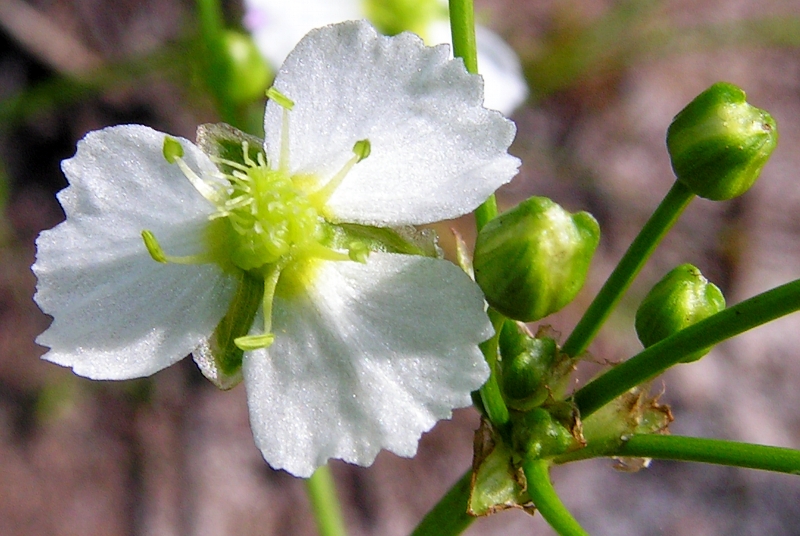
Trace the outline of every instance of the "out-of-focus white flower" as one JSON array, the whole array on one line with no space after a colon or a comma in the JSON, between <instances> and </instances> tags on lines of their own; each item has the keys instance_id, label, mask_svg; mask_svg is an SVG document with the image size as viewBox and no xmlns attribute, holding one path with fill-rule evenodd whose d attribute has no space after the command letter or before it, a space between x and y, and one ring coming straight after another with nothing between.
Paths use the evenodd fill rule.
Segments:
<instances>
[{"instance_id":1,"label":"out-of-focus white flower","mask_svg":"<svg viewBox=\"0 0 800 536\"><path fill-rule=\"evenodd\" d=\"M449 58L446 47L427 47L412 33L383 38L367 22L349 22L311 31L287 58L278 75L265 114L264 149L242 146L243 163L210 156L192 143L134 124L89 133L62 167L71 185L58 195L67 221L40 235L34 271L38 278L36 301L55 320L36 341L50 348L44 358L92 379L125 379L151 375L192 353L205 375L224 388L244 379L255 441L270 465L306 477L332 457L368 466L382 447L404 456L414 455L419 436L455 408L470 405L470 394L489 374L477 344L492 334L478 287L453 264L436 258L396 253L389 242L378 248L351 229L381 238L392 227L439 221L469 212L515 174L520 161L506 153L515 133L514 125L499 114L481 107L481 81Z\"/></svg>"},{"instance_id":2,"label":"out-of-focus white flower","mask_svg":"<svg viewBox=\"0 0 800 536\"><path fill-rule=\"evenodd\" d=\"M369 19L383 32L394 33L401 31L411 31L418 34L430 45L452 42L446 0L298 0L291 2L279 0L245 0L246 13L243 24L252 34L263 55L274 65L280 65L298 40L312 28L346 20ZM517 55L498 35L482 26L476 26L476 38L479 70L485 81L484 98L486 107L510 114L527 98L528 90Z\"/></svg>"}]
</instances>

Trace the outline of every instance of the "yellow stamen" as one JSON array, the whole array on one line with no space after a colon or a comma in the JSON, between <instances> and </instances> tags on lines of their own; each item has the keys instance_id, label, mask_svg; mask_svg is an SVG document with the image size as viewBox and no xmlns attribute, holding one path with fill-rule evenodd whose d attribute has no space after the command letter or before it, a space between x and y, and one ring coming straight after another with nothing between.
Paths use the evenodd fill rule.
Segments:
<instances>
[{"instance_id":1,"label":"yellow stamen","mask_svg":"<svg viewBox=\"0 0 800 536\"><path fill-rule=\"evenodd\" d=\"M323 186L318 190L309 195L309 199L318 207L325 205L334 192L340 185L344 179L353 167L364 159L368 157L371 151L371 144L367 138L356 142L353 148L354 155L349 159L338 173Z\"/></svg>"}]
</instances>

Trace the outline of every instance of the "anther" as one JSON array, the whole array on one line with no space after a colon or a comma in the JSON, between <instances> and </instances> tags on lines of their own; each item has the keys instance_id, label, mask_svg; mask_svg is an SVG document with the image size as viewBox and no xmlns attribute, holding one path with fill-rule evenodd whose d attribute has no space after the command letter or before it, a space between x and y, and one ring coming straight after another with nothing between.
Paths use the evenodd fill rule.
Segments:
<instances>
[{"instance_id":1,"label":"anther","mask_svg":"<svg viewBox=\"0 0 800 536\"><path fill-rule=\"evenodd\" d=\"M157 262L165 264L169 263L176 264L205 264L213 262L207 255L177 256L172 256L166 255L154 234L148 230L142 230L141 235L146 248L152 259Z\"/></svg>"},{"instance_id":2,"label":"anther","mask_svg":"<svg viewBox=\"0 0 800 536\"><path fill-rule=\"evenodd\" d=\"M162 150L163 154L168 163L177 165L186 177L200 194L209 201L216 204L219 198L218 193L205 181L194 172L185 162L182 157L184 153L182 145L175 139L165 135Z\"/></svg>"}]
</instances>

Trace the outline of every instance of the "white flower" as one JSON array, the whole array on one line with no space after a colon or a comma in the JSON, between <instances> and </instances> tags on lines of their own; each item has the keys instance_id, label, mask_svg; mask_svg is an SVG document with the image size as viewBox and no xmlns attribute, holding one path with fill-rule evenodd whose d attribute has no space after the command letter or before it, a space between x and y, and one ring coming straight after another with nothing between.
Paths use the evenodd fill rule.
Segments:
<instances>
[{"instance_id":1,"label":"white flower","mask_svg":"<svg viewBox=\"0 0 800 536\"><path fill-rule=\"evenodd\" d=\"M279 0L245 0L246 12L243 25L252 33L258 47L267 60L274 65L280 65L298 40L313 28L347 20L369 19L380 9L389 18L393 16L392 24L403 26L401 30L412 31L421 35L428 44L452 43L447 8L447 0L297 0L290 2ZM476 38L479 70L485 81L485 106L509 114L525 101L528 91L519 60L515 52L496 34L482 26L476 26ZM372 21L380 29L380 24L373 17Z\"/></svg>"},{"instance_id":2,"label":"white flower","mask_svg":"<svg viewBox=\"0 0 800 536\"><path fill-rule=\"evenodd\" d=\"M477 345L492 334L477 286L452 263L430 257L373 251L367 255L358 241L340 248L324 234L346 222L385 227L431 222L467 213L515 174L519 161L505 153L516 131L512 123L480 105L480 79L467 74L460 62L449 61L446 47L427 48L412 33L382 38L366 22L338 24L310 32L290 54L279 74L265 116L265 156L222 173L231 162L213 159L187 140L172 138L144 126L126 125L90 133L79 143L76 155L62 164L70 185L58 195L67 221L39 236L34 270L39 280L35 300L55 320L36 341L50 349L43 357L92 379L127 379L153 374L193 352L205 375L226 388L243 376L255 441L269 464L305 478L331 457L368 466L382 447L406 457L415 454L418 437L455 408L470 405L470 392L480 386L489 373ZM223 371L222 349L243 356L241 365ZM235 345L225 325L243 329Z\"/></svg>"}]
</instances>

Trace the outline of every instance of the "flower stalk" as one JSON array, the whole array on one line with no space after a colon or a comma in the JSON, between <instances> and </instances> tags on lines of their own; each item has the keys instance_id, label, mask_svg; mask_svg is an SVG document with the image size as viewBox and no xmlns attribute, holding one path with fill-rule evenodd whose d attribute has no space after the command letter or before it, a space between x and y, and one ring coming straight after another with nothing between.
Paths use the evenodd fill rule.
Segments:
<instances>
[{"instance_id":1,"label":"flower stalk","mask_svg":"<svg viewBox=\"0 0 800 536\"><path fill-rule=\"evenodd\" d=\"M468 72L472 74L478 74L474 19L474 8L472 0L450 0L449 5L454 57L462 59ZM483 343L481 349L490 367L490 377L480 391L482 401L493 423L498 426L504 425L508 420L509 416L507 407L500 391L496 369L497 351L497 335ZM491 194L474 212L477 230L480 231L483 226L499 214L495 195ZM503 318L493 322L496 330L503 324ZM502 316L495 312L496 317Z\"/></svg>"},{"instance_id":2,"label":"flower stalk","mask_svg":"<svg viewBox=\"0 0 800 536\"><path fill-rule=\"evenodd\" d=\"M476 518L467 514L472 472L470 469L457 481L437 504L425 516L410 536L454 536L460 534L469 527Z\"/></svg>"},{"instance_id":3,"label":"flower stalk","mask_svg":"<svg viewBox=\"0 0 800 536\"><path fill-rule=\"evenodd\" d=\"M306 480L306 487L320 536L346 536L346 531L332 474L327 464L318 468L310 478Z\"/></svg>"},{"instance_id":4,"label":"flower stalk","mask_svg":"<svg viewBox=\"0 0 800 536\"><path fill-rule=\"evenodd\" d=\"M584 419L618 396L632 388L660 374L689 355L793 312L800 310L800 280L795 280L730 307L673 335L650 347L623 363L609 370L577 391L574 396L574 401Z\"/></svg>"},{"instance_id":5,"label":"flower stalk","mask_svg":"<svg viewBox=\"0 0 800 536\"><path fill-rule=\"evenodd\" d=\"M585 351L614 307L619 301L654 250L695 196L683 183L676 181L657 208L638 234L569 337L561 350L571 357L576 357Z\"/></svg>"},{"instance_id":6,"label":"flower stalk","mask_svg":"<svg viewBox=\"0 0 800 536\"><path fill-rule=\"evenodd\" d=\"M545 460L528 458L523 461L522 466L527 484L527 492L531 499L542 516L560 536L589 536L567 509L555 491L549 476L550 461Z\"/></svg>"},{"instance_id":7,"label":"flower stalk","mask_svg":"<svg viewBox=\"0 0 800 536\"><path fill-rule=\"evenodd\" d=\"M477 49L475 33L474 12L473 0L449 0L449 7L454 57L462 59L468 72L472 74L478 74ZM489 221L498 215L498 208L495 195L491 194L488 199L475 210L476 227L478 231Z\"/></svg>"},{"instance_id":8,"label":"flower stalk","mask_svg":"<svg viewBox=\"0 0 800 536\"><path fill-rule=\"evenodd\" d=\"M714 464L792 474L800 474L800 451L787 448L754 444L727 440L670 435L652 434L634 434L624 440L611 444L599 442L591 443L584 448L576 450L554 457L553 463L562 464L599 457L623 457L648 458Z\"/></svg>"},{"instance_id":9,"label":"flower stalk","mask_svg":"<svg viewBox=\"0 0 800 536\"><path fill-rule=\"evenodd\" d=\"M641 457L707 463L800 475L800 450L725 440L671 435L645 434L633 436L621 443L615 451L605 454L612 456Z\"/></svg>"},{"instance_id":10,"label":"flower stalk","mask_svg":"<svg viewBox=\"0 0 800 536\"><path fill-rule=\"evenodd\" d=\"M228 68L223 50L223 38L224 24L221 4L219 0L197 0L197 11L199 19L202 40L208 54L209 62L205 69L206 81L216 101L218 111L225 122L238 126L234 105L227 97L226 85L228 73Z\"/></svg>"}]
</instances>

